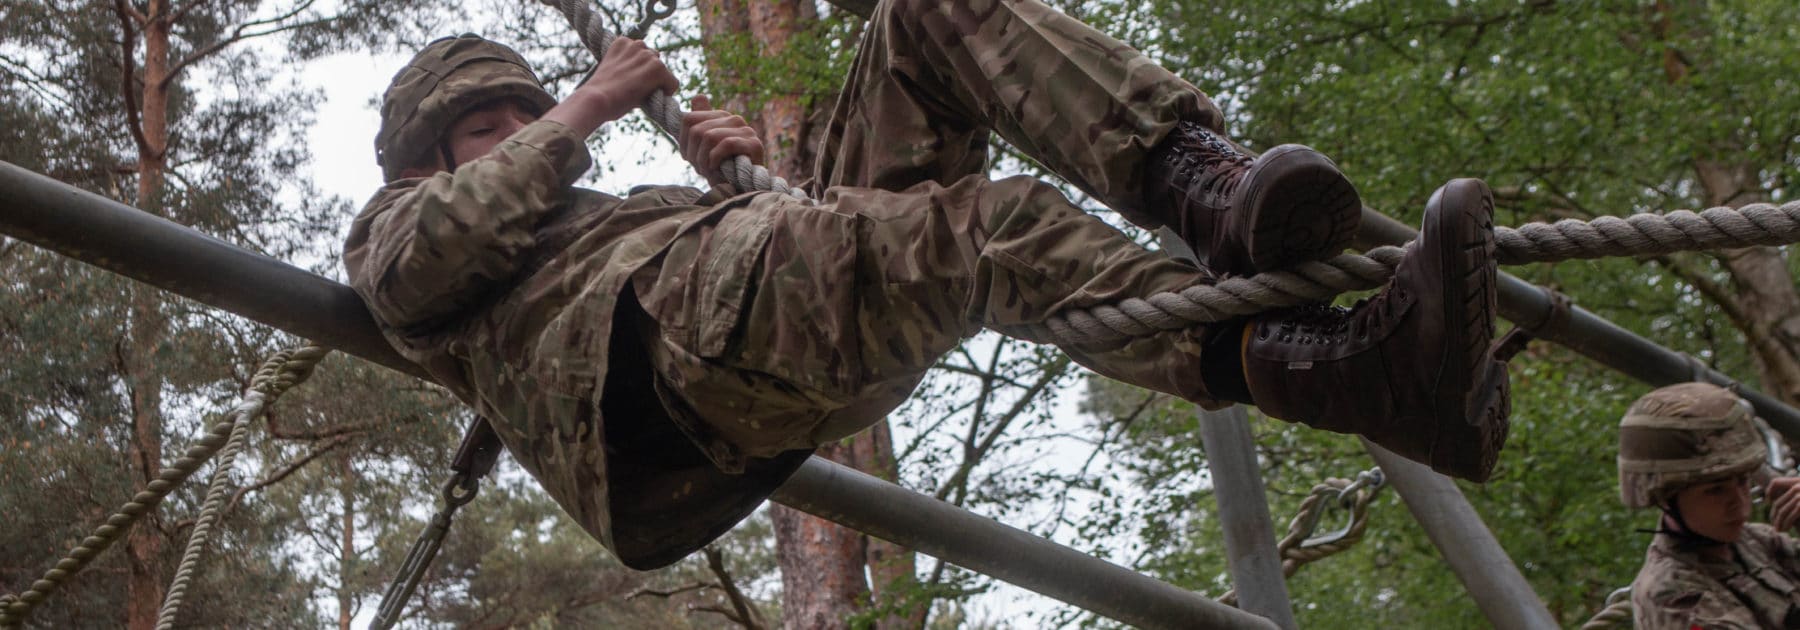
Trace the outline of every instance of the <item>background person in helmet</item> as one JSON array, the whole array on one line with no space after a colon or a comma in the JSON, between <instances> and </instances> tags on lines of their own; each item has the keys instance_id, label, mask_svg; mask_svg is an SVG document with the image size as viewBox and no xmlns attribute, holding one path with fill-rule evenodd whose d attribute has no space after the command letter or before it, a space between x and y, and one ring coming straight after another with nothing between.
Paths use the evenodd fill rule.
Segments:
<instances>
[{"instance_id":1,"label":"background person in helmet","mask_svg":"<svg viewBox=\"0 0 1800 630\"><path fill-rule=\"evenodd\" d=\"M653 51L629 39L618 39L591 77L557 103L512 50L473 36L435 41L396 75L384 99L377 154L387 180L353 224L344 255L349 277L391 342L487 417L518 461L574 519L631 567L648 568L672 562L723 533L760 503L818 444L860 431L903 402L937 359L983 327L1022 336L1057 310L1105 304L1335 255L1355 232L1361 201L1330 160L1303 146L1278 146L1252 161L1221 137L1222 114L1200 91L1115 41L1033 0L1019 0L972 13L965 2L887 2L874 15L827 130L810 202L779 194L652 186L622 198L573 186L591 163L583 139L657 91L679 87ZM1490 354L1494 301L1490 195L1480 181L1460 180L1441 189L1428 204L1423 232L1388 288L1354 310L1317 306L1164 334L1113 346L1064 348L1075 360L1102 374L1209 406L1252 401L1273 416L1367 436L1395 451L1460 477L1486 478L1506 433L1507 372ZM993 131L1144 227L1170 226L1209 257L1204 270L1146 250L1036 179L984 177L988 134ZM762 156L756 137L735 115L704 111L688 115L682 153L717 185L717 164L730 152Z\"/></svg>"},{"instance_id":2,"label":"background person in helmet","mask_svg":"<svg viewBox=\"0 0 1800 630\"><path fill-rule=\"evenodd\" d=\"M1656 507L1663 511L1643 566L1631 587L1638 629L1705 629L1800 628L1800 541L1782 532L1800 522L1800 492L1792 491L1800 478L1780 477L1767 482L1771 524L1752 523L1751 487L1765 477L1766 449L1753 424L1749 404L1724 388L1704 383L1687 383L1657 389L1634 402L1621 422L1619 465L1622 501L1630 508Z\"/></svg>"}]
</instances>

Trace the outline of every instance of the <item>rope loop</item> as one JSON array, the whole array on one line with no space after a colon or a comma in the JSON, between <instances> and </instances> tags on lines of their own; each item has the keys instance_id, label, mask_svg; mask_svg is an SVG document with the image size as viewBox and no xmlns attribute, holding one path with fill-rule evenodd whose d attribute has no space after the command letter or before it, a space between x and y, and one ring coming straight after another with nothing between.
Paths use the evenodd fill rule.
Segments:
<instances>
[{"instance_id":1,"label":"rope loop","mask_svg":"<svg viewBox=\"0 0 1800 630\"><path fill-rule=\"evenodd\" d=\"M1627 586L1615 590L1608 595L1602 609L1580 627L1581 630L1599 630L1618 626L1630 627L1634 622L1634 607L1630 598L1631 588Z\"/></svg>"},{"instance_id":2,"label":"rope loop","mask_svg":"<svg viewBox=\"0 0 1800 630\"><path fill-rule=\"evenodd\" d=\"M1284 537L1275 547L1282 558L1283 577L1292 577L1301 566L1331 556L1348 549L1360 541L1368 525L1368 506L1386 484L1385 473L1378 467L1359 473L1355 481L1336 478L1329 478L1314 486L1310 494L1303 500ZM1314 533L1325 511L1334 508L1349 511L1350 518L1344 527L1316 537ZM1216 599L1222 603L1235 606L1237 601L1236 592L1233 588Z\"/></svg>"}]
</instances>

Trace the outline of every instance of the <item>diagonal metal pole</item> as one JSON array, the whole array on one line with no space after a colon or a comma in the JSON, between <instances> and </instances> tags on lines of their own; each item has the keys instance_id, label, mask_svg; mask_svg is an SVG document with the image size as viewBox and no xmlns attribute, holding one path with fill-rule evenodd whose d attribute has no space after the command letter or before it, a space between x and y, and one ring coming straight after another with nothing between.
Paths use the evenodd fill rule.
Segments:
<instances>
[{"instance_id":1,"label":"diagonal metal pole","mask_svg":"<svg viewBox=\"0 0 1800 630\"><path fill-rule=\"evenodd\" d=\"M411 375L430 380L423 370L396 354L379 333L365 306L349 287L22 168L0 160L0 233L234 313ZM1108 617L1147 628L1277 628L1270 621L890 483L815 457L802 466L774 496L778 502L927 553Z\"/></svg>"},{"instance_id":2,"label":"diagonal metal pole","mask_svg":"<svg viewBox=\"0 0 1800 630\"><path fill-rule=\"evenodd\" d=\"M1216 411L1197 410L1199 428L1221 523L1228 565L1240 608L1268 618L1284 629L1297 628L1276 537L1276 533L1257 459L1258 450L1249 426L1248 414L1242 406L1235 405ZM1198 265L1197 253L1172 230L1165 227L1157 231L1159 245L1172 256Z\"/></svg>"},{"instance_id":3,"label":"diagonal metal pole","mask_svg":"<svg viewBox=\"0 0 1800 630\"><path fill-rule=\"evenodd\" d=\"M1265 488L1257 462L1257 452L1247 414L1242 406L1235 405L1216 411L1199 410L1200 431L1218 507L1230 572L1240 608L1268 618L1284 629L1293 630L1297 627L1277 545L1275 527L1269 510Z\"/></svg>"},{"instance_id":4,"label":"diagonal metal pole","mask_svg":"<svg viewBox=\"0 0 1800 630\"><path fill-rule=\"evenodd\" d=\"M1499 630L1550 630L1558 627L1556 620L1461 492L1451 480L1426 466L1401 457L1365 439L1363 443L1449 566L1492 626Z\"/></svg>"}]
</instances>

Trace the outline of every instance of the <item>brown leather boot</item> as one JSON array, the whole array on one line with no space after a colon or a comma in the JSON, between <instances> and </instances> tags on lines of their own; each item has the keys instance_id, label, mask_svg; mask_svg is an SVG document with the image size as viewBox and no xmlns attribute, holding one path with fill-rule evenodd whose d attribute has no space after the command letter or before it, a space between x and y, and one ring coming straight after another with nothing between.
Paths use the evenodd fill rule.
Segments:
<instances>
[{"instance_id":1,"label":"brown leather boot","mask_svg":"<svg viewBox=\"0 0 1800 630\"><path fill-rule=\"evenodd\" d=\"M1492 199L1487 186L1477 179L1452 180L1433 195L1427 207L1420 236L1407 247L1405 258L1384 290L1350 309L1315 306L1255 318L1247 330L1243 356L1245 379L1253 402L1268 415L1332 431L1359 434L1407 458L1427 464L1439 472L1479 482L1489 478L1509 428L1509 384L1505 364L1494 359L1491 348L1496 302Z\"/></svg>"},{"instance_id":2,"label":"brown leather boot","mask_svg":"<svg viewBox=\"0 0 1800 630\"><path fill-rule=\"evenodd\" d=\"M1148 212L1175 231L1202 257L1207 267L1219 274L1247 276L1301 262L1326 259L1343 251L1358 230L1362 204L1354 187L1328 158L1311 148L1293 144L1277 146L1255 159L1243 153L1225 139L1199 123L1184 121L1150 154L1145 199Z\"/></svg>"}]
</instances>

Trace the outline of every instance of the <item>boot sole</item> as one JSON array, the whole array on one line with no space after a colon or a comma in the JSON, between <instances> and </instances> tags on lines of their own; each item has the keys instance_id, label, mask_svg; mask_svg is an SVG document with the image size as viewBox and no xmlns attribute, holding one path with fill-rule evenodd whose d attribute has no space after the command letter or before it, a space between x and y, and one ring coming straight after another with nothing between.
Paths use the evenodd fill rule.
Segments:
<instances>
[{"instance_id":1,"label":"boot sole","mask_svg":"<svg viewBox=\"0 0 1800 630\"><path fill-rule=\"evenodd\" d=\"M1302 262L1323 260L1337 255L1350 245L1360 224L1362 205L1356 189L1328 157L1308 147L1290 144L1276 147L1262 154L1245 177L1246 188L1239 206L1248 212L1250 238L1245 245L1253 273L1281 269Z\"/></svg>"},{"instance_id":2,"label":"boot sole","mask_svg":"<svg viewBox=\"0 0 1800 630\"><path fill-rule=\"evenodd\" d=\"M1491 353L1497 298L1492 195L1481 180L1463 179L1448 183L1434 194L1427 208L1422 236L1439 244L1440 265L1446 329L1461 331L1460 342L1448 344L1440 367L1436 406L1438 433L1432 449L1431 467L1454 476L1482 483L1490 477L1509 430L1509 380L1504 363L1494 360Z\"/></svg>"}]
</instances>

